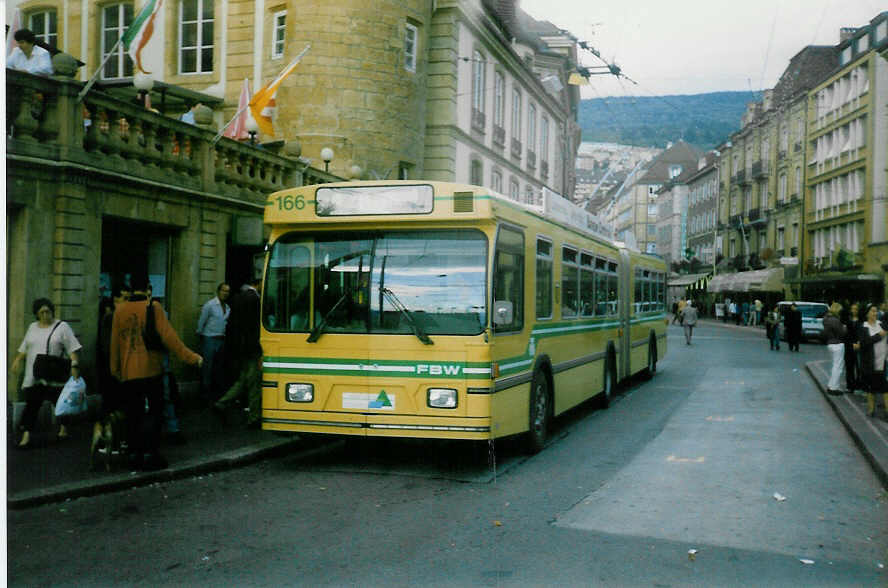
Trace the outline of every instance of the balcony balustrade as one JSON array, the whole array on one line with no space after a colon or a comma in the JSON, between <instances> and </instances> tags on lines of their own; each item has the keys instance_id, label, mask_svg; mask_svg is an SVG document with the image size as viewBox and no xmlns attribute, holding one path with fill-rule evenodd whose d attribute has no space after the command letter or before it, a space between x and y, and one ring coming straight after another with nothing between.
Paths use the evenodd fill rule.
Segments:
<instances>
[{"instance_id":1,"label":"balcony balustrade","mask_svg":"<svg viewBox=\"0 0 888 588\"><path fill-rule=\"evenodd\" d=\"M769 173L769 162L765 161L757 161L752 164L752 171L751 176L754 178L766 177Z\"/></svg>"},{"instance_id":2,"label":"balcony balustrade","mask_svg":"<svg viewBox=\"0 0 888 588\"><path fill-rule=\"evenodd\" d=\"M503 149L505 145L505 129L502 127L495 124L493 126L493 144Z\"/></svg>"},{"instance_id":3,"label":"balcony balustrade","mask_svg":"<svg viewBox=\"0 0 888 588\"><path fill-rule=\"evenodd\" d=\"M7 69L7 159L52 161L51 166L66 165L159 186L169 186L196 193L263 203L270 192L306 183L321 183L337 180L337 176L307 167L300 159L281 156L272 151L226 138L214 142L214 130L190 124L149 111L135 103L122 100L96 90L90 91L80 104L75 98L84 84L70 79L40 77Z\"/></svg>"},{"instance_id":4,"label":"balcony balustrade","mask_svg":"<svg viewBox=\"0 0 888 588\"><path fill-rule=\"evenodd\" d=\"M512 138L511 143L511 156L512 158L520 160L522 153L522 144L520 140Z\"/></svg>"},{"instance_id":5,"label":"balcony balustrade","mask_svg":"<svg viewBox=\"0 0 888 588\"><path fill-rule=\"evenodd\" d=\"M484 113L472 107L472 112L471 123L472 129L481 133L484 133L485 131L486 118Z\"/></svg>"}]
</instances>

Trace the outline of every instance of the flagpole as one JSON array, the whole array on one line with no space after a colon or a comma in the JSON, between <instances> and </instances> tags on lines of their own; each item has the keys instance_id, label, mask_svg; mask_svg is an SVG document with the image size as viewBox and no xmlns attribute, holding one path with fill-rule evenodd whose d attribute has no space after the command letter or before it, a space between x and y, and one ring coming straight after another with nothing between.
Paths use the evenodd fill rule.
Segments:
<instances>
[{"instance_id":1,"label":"flagpole","mask_svg":"<svg viewBox=\"0 0 888 588\"><path fill-rule=\"evenodd\" d=\"M224 133L227 128L237 119L239 115L249 108L249 102L244 107L237 111L229 121L223 127L214 138L212 141L213 145L219 140Z\"/></svg>"},{"instance_id":2,"label":"flagpole","mask_svg":"<svg viewBox=\"0 0 888 588\"><path fill-rule=\"evenodd\" d=\"M113 55L118 46L121 44L122 36L111 49L96 71L86 85L77 96L76 101L78 103L82 101L85 96L97 80L100 73L104 66Z\"/></svg>"}]
</instances>

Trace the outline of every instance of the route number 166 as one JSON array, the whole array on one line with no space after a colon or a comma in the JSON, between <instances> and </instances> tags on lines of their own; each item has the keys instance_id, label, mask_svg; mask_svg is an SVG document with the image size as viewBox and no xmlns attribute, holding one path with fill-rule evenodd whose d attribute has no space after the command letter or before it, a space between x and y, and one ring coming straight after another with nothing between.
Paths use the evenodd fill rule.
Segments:
<instances>
[{"instance_id":1,"label":"route number 166","mask_svg":"<svg viewBox=\"0 0 888 588\"><path fill-rule=\"evenodd\" d=\"M286 195L284 196L278 196L276 200L279 210L302 210L305 205L303 198L300 194L299 196Z\"/></svg>"}]
</instances>

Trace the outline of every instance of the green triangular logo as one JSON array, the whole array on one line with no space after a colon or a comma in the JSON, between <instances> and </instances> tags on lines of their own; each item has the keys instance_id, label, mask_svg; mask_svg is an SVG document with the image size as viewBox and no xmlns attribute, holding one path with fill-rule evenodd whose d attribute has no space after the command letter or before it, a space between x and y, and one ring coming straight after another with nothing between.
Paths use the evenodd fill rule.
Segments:
<instances>
[{"instance_id":1,"label":"green triangular logo","mask_svg":"<svg viewBox=\"0 0 888 588\"><path fill-rule=\"evenodd\" d=\"M385 391L383 389L376 399L376 403L380 406L392 407L392 405Z\"/></svg>"}]
</instances>

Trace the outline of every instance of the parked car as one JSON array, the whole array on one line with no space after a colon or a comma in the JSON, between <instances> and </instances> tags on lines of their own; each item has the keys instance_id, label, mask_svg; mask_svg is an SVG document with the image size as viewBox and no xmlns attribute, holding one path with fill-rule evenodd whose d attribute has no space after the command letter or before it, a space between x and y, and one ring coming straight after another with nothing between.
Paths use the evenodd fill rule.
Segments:
<instances>
[{"instance_id":1,"label":"parked car","mask_svg":"<svg viewBox=\"0 0 888 588\"><path fill-rule=\"evenodd\" d=\"M820 302L796 301L782 301L777 304L782 316L780 317L785 317L785 313L793 303L801 313L802 319L802 341L815 340L822 342L824 337L823 320L828 311L828 305ZM781 318L778 328L779 335L782 340L786 341L786 333L783 318Z\"/></svg>"}]
</instances>

